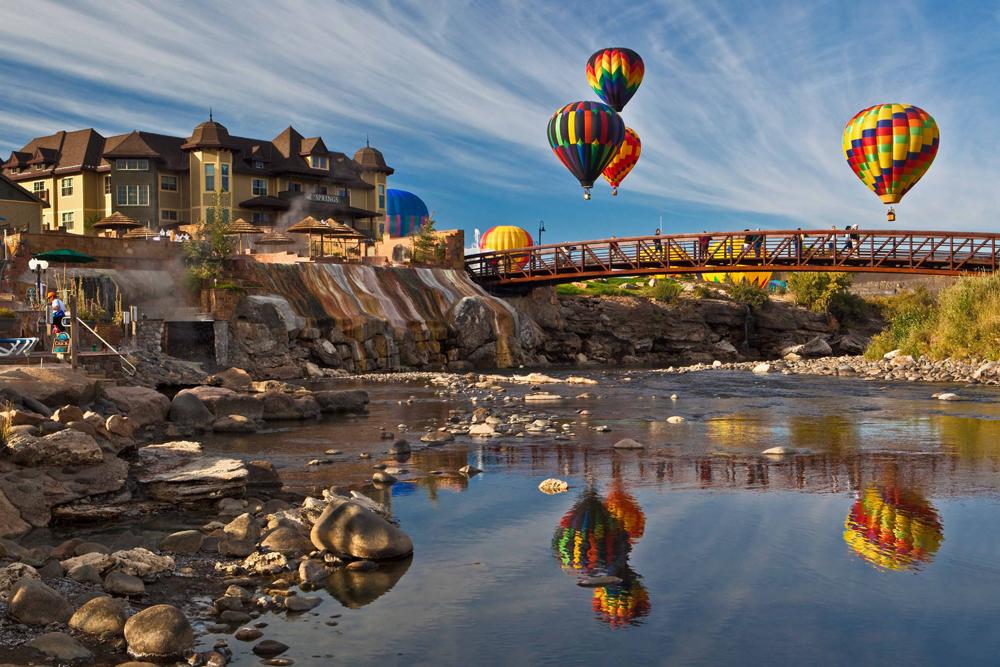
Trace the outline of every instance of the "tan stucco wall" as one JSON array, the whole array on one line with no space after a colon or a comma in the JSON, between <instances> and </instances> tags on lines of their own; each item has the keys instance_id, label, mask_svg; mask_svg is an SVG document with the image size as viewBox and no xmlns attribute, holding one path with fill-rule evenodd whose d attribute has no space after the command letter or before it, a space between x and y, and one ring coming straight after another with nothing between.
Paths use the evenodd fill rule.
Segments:
<instances>
[{"instance_id":1,"label":"tan stucco wall","mask_svg":"<svg viewBox=\"0 0 1000 667\"><path fill-rule=\"evenodd\" d=\"M0 221L0 228L5 227L13 229L21 229L27 226L29 232L36 233L41 232L42 206L41 202L30 202L0 199L0 217L6 218L6 221Z\"/></svg>"}]
</instances>

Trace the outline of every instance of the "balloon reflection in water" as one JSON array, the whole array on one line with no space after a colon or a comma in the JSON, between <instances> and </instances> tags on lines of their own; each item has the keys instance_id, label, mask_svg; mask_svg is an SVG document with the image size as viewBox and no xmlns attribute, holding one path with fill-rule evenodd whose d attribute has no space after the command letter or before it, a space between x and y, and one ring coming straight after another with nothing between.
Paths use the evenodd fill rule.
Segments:
<instances>
[{"instance_id":1,"label":"balloon reflection in water","mask_svg":"<svg viewBox=\"0 0 1000 667\"><path fill-rule=\"evenodd\" d=\"M943 527L937 512L926 499L915 493L901 490L895 487L872 487L865 490L853 506L845 522L844 540L859 556L877 567L898 571L917 570L921 564L930 562L943 541Z\"/></svg>"},{"instance_id":2,"label":"balloon reflection in water","mask_svg":"<svg viewBox=\"0 0 1000 667\"><path fill-rule=\"evenodd\" d=\"M624 489L620 479L616 479L610 492L606 498L605 505L609 513L620 522L627 534L629 542L633 544L644 535L645 517L636 499Z\"/></svg>"},{"instance_id":3,"label":"balloon reflection in water","mask_svg":"<svg viewBox=\"0 0 1000 667\"><path fill-rule=\"evenodd\" d=\"M610 574L625 563L630 547L628 536L621 523L610 513L595 490L588 488L561 520L552 542L553 549L564 569L588 575L597 573Z\"/></svg>"},{"instance_id":4,"label":"balloon reflection in water","mask_svg":"<svg viewBox=\"0 0 1000 667\"><path fill-rule=\"evenodd\" d=\"M615 573L622 578L622 582L616 585L597 588L594 592L592 606L600 620L614 627L639 624L640 620L648 615L651 608L648 591L643 585L640 577L627 566Z\"/></svg>"}]
</instances>

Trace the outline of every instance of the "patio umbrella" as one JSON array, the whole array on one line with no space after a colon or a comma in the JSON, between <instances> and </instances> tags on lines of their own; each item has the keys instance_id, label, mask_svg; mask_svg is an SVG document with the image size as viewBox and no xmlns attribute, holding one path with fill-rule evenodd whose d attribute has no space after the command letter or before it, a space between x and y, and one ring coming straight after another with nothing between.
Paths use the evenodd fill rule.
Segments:
<instances>
[{"instance_id":1,"label":"patio umbrella","mask_svg":"<svg viewBox=\"0 0 1000 667\"><path fill-rule=\"evenodd\" d=\"M98 221L93 226L95 230L111 230L121 236L122 232L144 226L142 224L119 212L113 212L112 214Z\"/></svg>"},{"instance_id":2,"label":"patio umbrella","mask_svg":"<svg viewBox=\"0 0 1000 667\"><path fill-rule=\"evenodd\" d=\"M325 235L343 242L350 240L354 240L358 242L359 253L360 247L362 241L367 240L367 236L348 225L329 218L324 222L330 227L331 232Z\"/></svg>"},{"instance_id":3,"label":"patio umbrella","mask_svg":"<svg viewBox=\"0 0 1000 667\"><path fill-rule=\"evenodd\" d=\"M158 233L146 227L140 227L138 228L132 229L124 234L122 238L129 239L149 239L158 236Z\"/></svg>"},{"instance_id":4,"label":"patio umbrella","mask_svg":"<svg viewBox=\"0 0 1000 667\"><path fill-rule=\"evenodd\" d=\"M310 215L303 219L288 229L288 233L303 234L309 234L309 239L310 255L311 257L312 237L317 234L322 236L330 234L332 230L327 223L317 220ZM322 257L322 246L319 253Z\"/></svg>"},{"instance_id":5,"label":"patio umbrella","mask_svg":"<svg viewBox=\"0 0 1000 667\"><path fill-rule=\"evenodd\" d=\"M243 239L244 235L255 235L265 233L261 229L241 218L236 219L224 227L224 235L230 236L234 235L239 237L239 245L240 255L243 251Z\"/></svg>"},{"instance_id":6,"label":"patio umbrella","mask_svg":"<svg viewBox=\"0 0 1000 667\"><path fill-rule=\"evenodd\" d=\"M295 243L294 239L281 232L267 232L258 238L255 244L258 246L265 246L270 245L275 246L290 245Z\"/></svg>"},{"instance_id":7,"label":"patio umbrella","mask_svg":"<svg viewBox=\"0 0 1000 667\"><path fill-rule=\"evenodd\" d=\"M35 259L42 259L47 261L67 264L72 263L91 263L97 261L95 258L71 249L56 249L33 255Z\"/></svg>"}]
</instances>

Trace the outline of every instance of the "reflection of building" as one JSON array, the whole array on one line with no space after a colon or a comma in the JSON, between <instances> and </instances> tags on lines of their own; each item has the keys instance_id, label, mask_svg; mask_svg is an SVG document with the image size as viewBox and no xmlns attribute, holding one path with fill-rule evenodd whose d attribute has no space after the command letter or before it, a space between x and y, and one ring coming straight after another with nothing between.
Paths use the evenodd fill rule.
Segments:
<instances>
[{"instance_id":1,"label":"reflection of building","mask_svg":"<svg viewBox=\"0 0 1000 667\"><path fill-rule=\"evenodd\" d=\"M894 570L908 570L917 569L921 563L930 562L943 540L943 527L937 512L925 498L913 492L903 491L895 486L881 487L871 486L866 489L855 502L845 522L844 541L862 558L878 567Z\"/></svg>"},{"instance_id":2,"label":"reflection of building","mask_svg":"<svg viewBox=\"0 0 1000 667\"><path fill-rule=\"evenodd\" d=\"M60 132L31 140L3 164L3 173L49 204L43 216L45 228L64 228L71 233L85 234L87 223L118 211L153 228L196 223L214 213L217 191L223 193L223 217L240 217L259 225L272 225L286 211L296 221L309 214L318 219L332 218L378 238L385 213L387 178L393 172L377 149L365 145L351 157L328 148L321 137L305 138L290 126L270 140L232 136L223 125L211 119L195 127L190 137L175 137L140 131L105 138L93 129Z\"/></svg>"}]
</instances>

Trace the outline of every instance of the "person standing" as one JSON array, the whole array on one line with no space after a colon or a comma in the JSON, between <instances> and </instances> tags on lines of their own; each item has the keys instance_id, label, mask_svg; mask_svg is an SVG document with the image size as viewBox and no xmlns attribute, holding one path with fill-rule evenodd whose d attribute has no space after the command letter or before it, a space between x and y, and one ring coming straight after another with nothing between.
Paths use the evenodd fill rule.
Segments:
<instances>
[{"instance_id":1,"label":"person standing","mask_svg":"<svg viewBox=\"0 0 1000 667\"><path fill-rule=\"evenodd\" d=\"M796 231L795 238L796 260L797 262L801 263L802 259L803 249L803 236L801 232L801 227L798 227Z\"/></svg>"},{"instance_id":2,"label":"person standing","mask_svg":"<svg viewBox=\"0 0 1000 667\"><path fill-rule=\"evenodd\" d=\"M757 233L754 237L754 242L753 242L755 258L760 258L765 238L764 235L759 233L761 231L757 227Z\"/></svg>"},{"instance_id":3,"label":"person standing","mask_svg":"<svg viewBox=\"0 0 1000 667\"><path fill-rule=\"evenodd\" d=\"M658 257L662 257L662 242L660 237L661 235L661 230L658 226L655 231L655 235L654 242L655 251Z\"/></svg>"},{"instance_id":4,"label":"person standing","mask_svg":"<svg viewBox=\"0 0 1000 667\"><path fill-rule=\"evenodd\" d=\"M52 313L51 322L53 326L54 332L58 332L62 325L62 321L66 314L66 307L64 302L60 299L58 297L55 291L49 291L46 298L49 300Z\"/></svg>"},{"instance_id":5,"label":"person standing","mask_svg":"<svg viewBox=\"0 0 1000 667\"><path fill-rule=\"evenodd\" d=\"M703 262L707 262L709 248L711 241L711 237L704 229L701 236L699 236L698 240L699 256L699 260Z\"/></svg>"}]
</instances>

